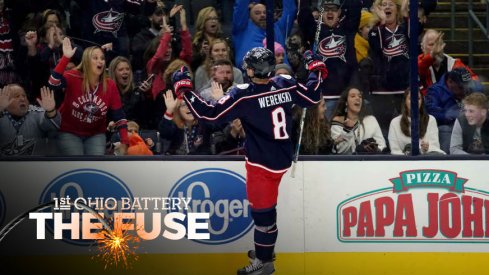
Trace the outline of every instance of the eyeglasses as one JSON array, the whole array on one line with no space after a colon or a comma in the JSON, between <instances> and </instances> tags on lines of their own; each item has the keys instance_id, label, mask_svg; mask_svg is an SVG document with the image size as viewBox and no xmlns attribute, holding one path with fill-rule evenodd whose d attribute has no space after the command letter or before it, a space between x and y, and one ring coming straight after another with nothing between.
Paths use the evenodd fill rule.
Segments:
<instances>
[{"instance_id":1,"label":"eyeglasses","mask_svg":"<svg viewBox=\"0 0 489 275\"><path fill-rule=\"evenodd\" d=\"M219 19L219 17L215 16L217 17L210 17L206 18L206 21L214 20L218 21Z\"/></svg>"}]
</instances>

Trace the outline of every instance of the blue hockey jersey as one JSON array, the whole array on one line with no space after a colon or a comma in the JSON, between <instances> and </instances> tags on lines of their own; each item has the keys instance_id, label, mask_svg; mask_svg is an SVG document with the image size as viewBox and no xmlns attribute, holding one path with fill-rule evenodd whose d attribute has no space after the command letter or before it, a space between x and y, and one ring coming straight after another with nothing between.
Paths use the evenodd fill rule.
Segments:
<instances>
[{"instance_id":1,"label":"blue hockey jersey","mask_svg":"<svg viewBox=\"0 0 489 275\"><path fill-rule=\"evenodd\" d=\"M272 172L282 172L290 167L293 155L291 139L292 117L292 109L293 103L305 107L317 104L321 99L319 87L321 81L318 77L316 72L312 72L309 76L306 85L301 84L287 74L274 77L266 84L259 84L253 83L241 84L234 88L214 105L209 104L198 96L195 92L186 92L184 98L196 118L211 121L229 121L239 117L246 133L245 149L247 160L250 165L259 166Z\"/></svg>"}]
</instances>

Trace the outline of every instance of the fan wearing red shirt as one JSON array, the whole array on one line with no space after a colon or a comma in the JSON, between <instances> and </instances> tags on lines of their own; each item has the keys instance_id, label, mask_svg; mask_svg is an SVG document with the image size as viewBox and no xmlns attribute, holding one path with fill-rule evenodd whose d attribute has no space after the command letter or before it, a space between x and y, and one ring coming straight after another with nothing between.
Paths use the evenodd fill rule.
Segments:
<instances>
[{"instance_id":1,"label":"fan wearing red shirt","mask_svg":"<svg viewBox=\"0 0 489 275\"><path fill-rule=\"evenodd\" d=\"M105 134L108 118L114 121L121 137L121 143L125 145L123 151L127 148L128 141L127 130L127 122L125 118L119 93L116 85L105 73L106 64L103 50L98 47L89 47L84 50L81 62L78 66L71 70L65 71L66 66L77 49L72 47L69 37L63 39L63 57L50 76L49 83L53 90L64 90L64 99L59 110L61 114L61 124L58 139L59 148L62 155L103 155L105 151Z\"/></svg>"}]
</instances>

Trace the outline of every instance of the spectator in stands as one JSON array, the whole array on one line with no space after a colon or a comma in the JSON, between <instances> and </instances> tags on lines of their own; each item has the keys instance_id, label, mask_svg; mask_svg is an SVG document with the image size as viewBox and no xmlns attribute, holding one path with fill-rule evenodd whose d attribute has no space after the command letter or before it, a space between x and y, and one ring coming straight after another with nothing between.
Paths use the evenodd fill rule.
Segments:
<instances>
[{"instance_id":1,"label":"spectator in stands","mask_svg":"<svg viewBox=\"0 0 489 275\"><path fill-rule=\"evenodd\" d=\"M154 155L152 149L156 148L154 141L150 138L143 139L140 135L140 127L136 122L132 121L127 121L127 127L129 143L127 150L127 155ZM120 151L121 144L119 139L114 144L114 151L115 155L120 155L124 153ZM119 136L116 137L119 138Z\"/></svg>"},{"instance_id":2,"label":"spectator in stands","mask_svg":"<svg viewBox=\"0 0 489 275\"><path fill-rule=\"evenodd\" d=\"M224 38L218 16L216 9L210 6L204 8L199 11L195 24L195 33L192 42L192 52L193 56L191 65L193 70L197 70L197 69L204 61L209 53L209 47L212 41L217 38Z\"/></svg>"},{"instance_id":3,"label":"spectator in stands","mask_svg":"<svg viewBox=\"0 0 489 275\"><path fill-rule=\"evenodd\" d=\"M16 30L10 20L16 20L11 18L10 14L4 1L0 1L0 87L10 84L16 83L20 83L21 80L20 75L20 67L21 58L19 54L20 44L16 31Z\"/></svg>"},{"instance_id":4,"label":"spectator in stands","mask_svg":"<svg viewBox=\"0 0 489 275\"><path fill-rule=\"evenodd\" d=\"M298 18L299 25L306 41L315 49L317 54L323 59L329 71L328 78L322 83L321 90L327 106L325 116L330 120L334 110L342 92L350 85L356 84L358 64L356 59L354 39L358 29L361 11L361 2L353 0L345 0L342 5L339 0L325 0L321 2L322 18L320 22L317 22L310 16L311 12L309 6L311 1L302 1Z\"/></svg>"},{"instance_id":5,"label":"spectator in stands","mask_svg":"<svg viewBox=\"0 0 489 275\"><path fill-rule=\"evenodd\" d=\"M235 52L235 62L236 66L241 67L243 62L243 58L247 51L255 47L261 47L263 39L266 37L265 31L266 27L266 6L253 0L236 0L235 3L233 17L233 26L232 30L233 34L233 40ZM283 0L283 6L282 15L279 20L274 23L274 40L284 46L286 38L291 30L295 19L297 7L295 0ZM312 16L310 12L308 16Z\"/></svg>"},{"instance_id":6,"label":"spectator in stands","mask_svg":"<svg viewBox=\"0 0 489 275\"><path fill-rule=\"evenodd\" d=\"M159 7L155 7L154 11L148 17L150 24L149 28L144 28L139 31L132 40L131 47L132 59L132 63L134 71L141 71L145 70L145 64L143 57L144 53L153 39L160 34L161 28L165 14L163 8ZM179 6L175 6L171 11L175 11ZM171 16L172 12L170 12Z\"/></svg>"},{"instance_id":7,"label":"spectator in stands","mask_svg":"<svg viewBox=\"0 0 489 275\"><path fill-rule=\"evenodd\" d=\"M324 101L321 101L320 103L314 106L307 108L304 123L301 144L299 153L303 155L328 155L333 153L334 142L331 136L331 130L329 122L325 118L324 114L326 106ZM303 110L305 109L296 106L293 111L294 116L293 117L292 143L295 147L299 139L300 133L300 122Z\"/></svg>"},{"instance_id":8,"label":"spectator in stands","mask_svg":"<svg viewBox=\"0 0 489 275\"><path fill-rule=\"evenodd\" d=\"M94 43L86 43L85 47L92 46L95 44L102 45L112 42L114 51L119 55L129 57L129 46L130 42L124 17L126 12L131 13L140 13L143 1L126 0L114 1L86 0L74 0L80 6L81 31L81 35L84 40L92 41ZM146 3L156 6L156 0L145 0Z\"/></svg>"},{"instance_id":9,"label":"spectator in stands","mask_svg":"<svg viewBox=\"0 0 489 275\"><path fill-rule=\"evenodd\" d=\"M238 84L234 82L233 69L232 62L226 59L222 59L216 61L212 67L212 78L209 82L210 86L201 90L200 92L200 96L207 101L215 103L218 99L225 95L229 90L231 88Z\"/></svg>"},{"instance_id":10,"label":"spectator in stands","mask_svg":"<svg viewBox=\"0 0 489 275\"><path fill-rule=\"evenodd\" d=\"M64 26L63 22L64 22L59 11L54 9L47 9L43 11L41 21L41 27L48 25L55 25L61 28L65 27Z\"/></svg>"},{"instance_id":11,"label":"spectator in stands","mask_svg":"<svg viewBox=\"0 0 489 275\"><path fill-rule=\"evenodd\" d=\"M275 66L275 76L282 74L284 74L294 76L294 73L291 67L288 65L284 63L283 63Z\"/></svg>"},{"instance_id":12,"label":"spectator in stands","mask_svg":"<svg viewBox=\"0 0 489 275\"><path fill-rule=\"evenodd\" d=\"M133 72L129 60L121 55L111 61L108 68L109 76L116 84L121 97L124 112L127 120L132 120L143 128L146 129L150 129L151 125L151 111L153 104L153 99L151 93L151 83L154 76L140 83L137 83L138 87L134 87L133 76Z\"/></svg>"},{"instance_id":13,"label":"spectator in stands","mask_svg":"<svg viewBox=\"0 0 489 275\"><path fill-rule=\"evenodd\" d=\"M382 152L386 147L385 141L378 123L375 117L367 114L367 110L364 103L363 93L359 90L355 88L348 88L341 96L337 105L332 122L331 131L331 136L336 146L337 154L377 154Z\"/></svg>"},{"instance_id":14,"label":"spectator in stands","mask_svg":"<svg viewBox=\"0 0 489 275\"><path fill-rule=\"evenodd\" d=\"M373 16L369 11L361 10L361 16L358 31L355 36L355 41L356 57L359 64L363 60L368 57L368 53L370 48L368 40L368 35L372 27Z\"/></svg>"},{"instance_id":15,"label":"spectator in stands","mask_svg":"<svg viewBox=\"0 0 489 275\"><path fill-rule=\"evenodd\" d=\"M487 114L488 112L488 98L482 93L473 93L463 99L463 103L464 107L463 112L456 120L453 129L450 145L450 154L489 154L489 122Z\"/></svg>"},{"instance_id":16,"label":"spectator in stands","mask_svg":"<svg viewBox=\"0 0 489 275\"><path fill-rule=\"evenodd\" d=\"M401 112L402 114L396 117L391 121L388 136L389 144L392 155L409 155L411 152L411 105L410 88L405 90L403 104L401 108ZM425 109L423 96L419 92L418 97L419 119L419 142L421 154L446 154L440 148L437 123L435 118L427 113Z\"/></svg>"},{"instance_id":17,"label":"spectator in stands","mask_svg":"<svg viewBox=\"0 0 489 275\"><path fill-rule=\"evenodd\" d=\"M152 109L152 123L154 123L150 129L158 129L161 120L162 114L164 114L166 110L166 107L164 99L164 95L167 90L173 90L173 86L171 80L172 74L183 66L189 66L189 63L183 60L177 58L170 62L163 73L162 77L166 86L159 92L154 101L154 105Z\"/></svg>"},{"instance_id":18,"label":"spectator in stands","mask_svg":"<svg viewBox=\"0 0 489 275\"><path fill-rule=\"evenodd\" d=\"M41 107L30 105L24 89L19 84L11 84L3 87L0 91L0 156L27 155L51 155L55 153L54 146L50 146L48 138L57 132L59 128L61 118L59 113L55 108L54 92L45 87L41 88L41 99L36 99Z\"/></svg>"},{"instance_id":19,"label":"spectator in stands","mask_svg":"<svg viewBox=\"0 0 489 275\"><path fill-rule=\"evenodd\" d=\"M198 91L210 87L210 83L209 81L212 74L213 66L212 68L213 63L219 60L230 60L230 49L228 44L226 40L217 38L212 41L209 48L209 54L205 60L204 64L200 66L195 73L195 89ZM243 78L242 73L237 67L232 67L234 80L232 81L239 84L243 83Z\"/></svg>"},{"instance_id":20,"label":"spectator in stands","mask_svg":"<svg viewBox=\"0 0 489 275\"><path fill-rule=\"evenodd\" d=\"M294 73L290 75L294 75L300 83L307 80L308 73L304 65L303 54L305 52L305 48L301 34L298 32L296 32L287 38L286 45L286 49L287 59L291 68Z\"/></svg>"},{"instance_id":21,"label":"spectator in stands","mask_svg":"<svg viewBox=\"0 0 489 275\"><path fill-rule=\"evenodd\" d=\"M435 83L438 82L445 73L450 71L455 68L464 67L471 75L472 79L478 80L477 75L471 71L469 67L464 64L460 59L456 59L444 53L445 43L443 40L443 33L433 29L427 29L422 37L421 46L422 52L418 57L418 71L422 87L422 92L424 96L429 88Z\"/></svg>"},{"instance_id":22,"label":"spectator in stands","mask_svg":"<svg viewBox=\"0 0 489 275\"><path fill-rule=\"evenodd\" d=\"M387 135L391 119L401 113L399 109L402 105L402 97L409 84L409 53L408 18L408 0L376 0L373 6L374 14L377 22L369 33L369 41L374 70L370 88L372 96L371 101L374 115L378 120L385 136Z\"/></svg>"},{"instance_id":23,"label":"spectator in stands","mask_svg":"<svg viewBox=\"0 0 489 275\"><path fill-rule=\"evenodd\" d=\"M160 92L165 90L166 84L163 74L167 66L174 58L174 53L172 48L171 41L173 35L169 26L164 19L161 32L162 33L161 37L156 37L146 52L153 52L151 59L150 58L146 65L146 70L148 74L155 74L155 78L152 87L152 94L154 99ZM180 32L182 48L178 55L178 58L183 60L188 63L190 63L192 58L191 41L191 37L186 22L185 9L181 8L179 11L179 15L181 30ZM154 41L159 42L153 44Z\"/></svg>"},{"instance_id":24,"label":"spectator in stands","mask_svg":"<svg viewBox=\"0 0 489 275\"><path fill-rule=\"evenodd\" d=\"M284 47L277 42L274 42L274 50L275 60L276 64L283 64L285 60L285 51ZM267 44L266 37L263 41L263 47L267 47Z\"/></svg>"},{"instance_id":25,"label":"spectator in stands","mask_svg":"<svg viewBox=\"0 0 489 275\"><path fill-rule=\"evenodd\" d=\"M185 102L181 99L175 99L171 90L169 90L163 95L166 107L166 111L159 125L159 131L162 137L171 141L169 148L165 154L173 155L206 154L210 154L210 132L206 126L194 117Z\"/></svg>"},{"instance_id":26,"label":"spectator in stands","mask_svg":"<svg viewBox=\"0 0 489 275\"><path fill-rule=\"evenodd\" d=\"M72 48L70 40L65 37L63 41L63 56L50 77L49 84L56 89L64 89L64 100L60 109L62 120L58 137L58 144L62 155L103 155L105 151L106 138L105 133L109 116L113 119L120 134L124 150L128 143L126 120L118 90L116 84L105 75L105 58L103 50L98 47L90 47L84 50L81 63L74 69L65 72L66 67L76 50Z\"/></svg>"},{"instance_id":27,"label":"spectator in stands","mask_svg":"<svg viewBox=\"0 0 489 275\"><path fill-rule=\"evenodd\" d=\"M426 106L428 113L436 118L439 131L439 136L441 149L447 153L449 153L450 145L450 140L454 122L459 115L461 110L462 101L465 96L473 92L480 92L482 88L479 82L471 79L470 73L467 69L463 68L456 68L442 76L438 82L429 88L426 97Z\"/></svg>"}]
</instances>

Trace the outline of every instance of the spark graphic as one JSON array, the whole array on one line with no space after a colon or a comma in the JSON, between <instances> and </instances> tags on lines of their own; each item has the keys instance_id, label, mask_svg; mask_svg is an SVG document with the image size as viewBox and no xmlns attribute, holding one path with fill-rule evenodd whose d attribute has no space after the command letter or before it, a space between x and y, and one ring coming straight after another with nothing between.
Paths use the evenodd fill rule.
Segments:
<instances>
[{"instance_id":1,"label":"spark graphic","mask_svg":"<svg viewBox=\"0 0 489 275\"><path fill-rule=\"evenodd\" d=\"M130 269L130 264L138 260L138 256L135 252L139 246L140 238L132 232L128 230L122 230L121 219L115 221L113 226L114 230L108 230L105 228L99 233L101 238L97 241L99 254L96 257L105 263L105 269L110 266L118 267L119 263L123 264L126 269Z\"/></svg>"}]
</instances>

